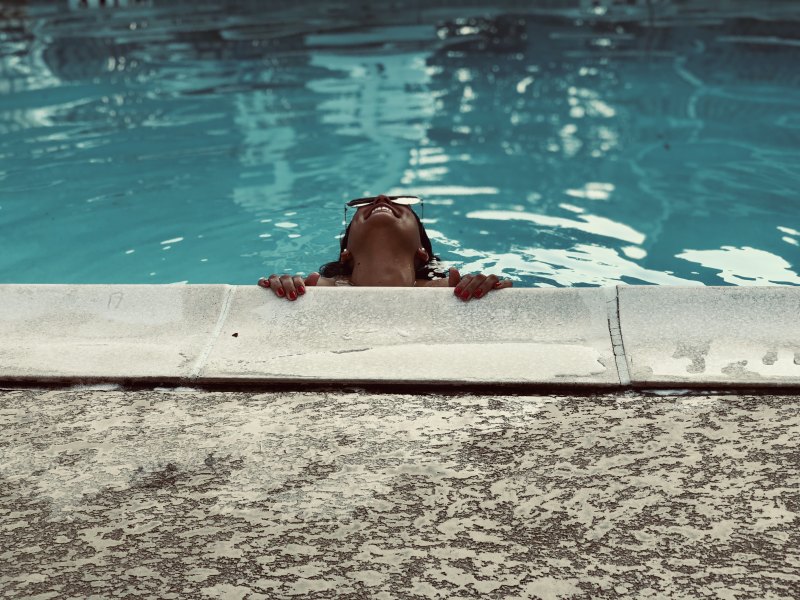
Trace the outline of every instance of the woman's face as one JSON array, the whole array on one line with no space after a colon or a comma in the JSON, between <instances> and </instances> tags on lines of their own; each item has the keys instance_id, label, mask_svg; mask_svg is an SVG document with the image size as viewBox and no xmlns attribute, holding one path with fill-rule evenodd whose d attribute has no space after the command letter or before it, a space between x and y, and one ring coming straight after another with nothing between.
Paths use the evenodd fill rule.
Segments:
<instances>
[{"instance_id":1,"label":"woman's face","mask_svg":"<svg viewBox=\"0 0 800 600\"><path fill-rule=\"evenodd\" d=\"M384 196L380 196L373 204L361 207L357 210L351 222L347 246L356 256L359 250L378 243L387 244L405 249L412 253L421 247L418 221L409 206L394 204Z\"/></svg>"}]
</instances>

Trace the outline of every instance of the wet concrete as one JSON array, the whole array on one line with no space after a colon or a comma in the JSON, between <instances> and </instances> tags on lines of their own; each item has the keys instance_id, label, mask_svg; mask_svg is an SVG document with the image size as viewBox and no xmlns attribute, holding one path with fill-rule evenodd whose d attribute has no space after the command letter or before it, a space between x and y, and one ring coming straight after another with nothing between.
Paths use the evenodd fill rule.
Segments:
<instances>
[{"instance_id":1,"label":"wet concrete","mask_svg":"<svg viewBox=\"0 0 800 600\"><path fill-rule=\"evenodd\" d=\"M797 598L800 594L800 537L797 518L800 510L800 400L795 396L640 396L629 394L590 396L461 396L335 393L236 393L15 390L0 392L0 589L6 597L67 598L145 597L150 598L336 598Z\"/></svg>"}]
</instances>

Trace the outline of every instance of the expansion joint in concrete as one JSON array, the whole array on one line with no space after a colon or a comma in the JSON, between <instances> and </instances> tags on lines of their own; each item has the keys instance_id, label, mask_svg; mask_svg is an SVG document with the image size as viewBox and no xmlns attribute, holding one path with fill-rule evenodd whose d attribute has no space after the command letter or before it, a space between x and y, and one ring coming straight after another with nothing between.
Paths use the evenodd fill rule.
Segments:
<instances>
[{"instance_id":1,"label":"expansion joint in concrete","mask_svg":"<svg viewBox=\"0 0 800 600\"><path fill-rule=\"evenodd\" d=\"M619 310L619 286L604 289L606 300L606 304L608 319L608 326L616 365L619 379L621 386L629 386L631 382L624 346L620 323Z\"/></svg>"}]
</instances>

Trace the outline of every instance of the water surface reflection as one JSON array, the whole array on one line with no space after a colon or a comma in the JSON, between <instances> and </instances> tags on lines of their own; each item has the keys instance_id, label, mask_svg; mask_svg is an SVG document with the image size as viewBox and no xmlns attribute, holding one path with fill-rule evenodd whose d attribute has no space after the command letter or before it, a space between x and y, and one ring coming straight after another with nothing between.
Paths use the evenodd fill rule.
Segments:
<instances>
[{"instance_id":1,"label":"water surface reflection","mask_svg":"<svg viewBox=\"0 0 800 600\"><path fill-rule=\"evenodd\" d=\"M381 2L344 11L331 3L266 11L259 3L243 3L233 11L203 4L121 2L116 10L73 1L69 7L17 5L0 9L0 280L26 282L251 282L265 272L309 272L335 256L344 199L385 191L422 194L435 251L447 262L466 270L497 271L526 285L699 284L799 284L797 190L800 186L800 78L796 20L770 21L742 18L651 23L630 11L525 14L496 5L492 11L429 13L422 7L394 14Z\"/></svg>"}]
</instances>

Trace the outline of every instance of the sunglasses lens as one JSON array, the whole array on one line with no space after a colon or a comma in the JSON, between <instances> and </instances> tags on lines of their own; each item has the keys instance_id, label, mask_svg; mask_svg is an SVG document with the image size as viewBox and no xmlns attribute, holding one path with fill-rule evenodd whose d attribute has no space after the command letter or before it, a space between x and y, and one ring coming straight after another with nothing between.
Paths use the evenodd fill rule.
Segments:
<instances>
[{"instance_id":1,"label":"sunglasses lens","mask_svg":"<svg viewBox=\"0 0 800 600\"><path fill-rule=\"evenodd\" d=\"M392 197L388 199L393 203L403 205L412 205L420 203L421 199L415 196L401 196L399 197ZM350 207L359 208L373 204L378 198L364 198L350 201L345 205Z\"/></svg>"}]
</instances>

